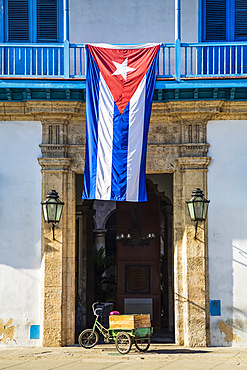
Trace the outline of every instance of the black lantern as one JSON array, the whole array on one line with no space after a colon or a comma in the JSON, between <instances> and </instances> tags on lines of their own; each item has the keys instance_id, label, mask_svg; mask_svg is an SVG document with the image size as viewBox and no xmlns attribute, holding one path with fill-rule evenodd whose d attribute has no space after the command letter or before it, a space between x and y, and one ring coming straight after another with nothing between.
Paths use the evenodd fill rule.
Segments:
<instances>
[{"instance_id":1,"label":"black lantern","mask_svg":"<svg viewBox=\"0 0 247 370\"><path fill-rule=\"evenodd\" d=\"M53 231L53 240L55 240L54 232L55 224L55 223L59 223L61 216L64 203L65 202L61 202L58 198L59 198L58 193L54 190L50 190L47 195L45 202L41 202L42 206L42 209L45 222L52 223Z\"/></svg>"},{"instance_id":2,"label":"black lantern","mask_svg":"<svg viewBox=\"0 0 247 370\"><path fill-rule=\"evenodd\" d=\"M210 201L205 198L203 192L199 188L195 188L192 192L192 198L188 201L186 201L188 208L189 213L191 220L192 221L196 222L196 230L197 232L197 226L199 221L205 221L205 220L207 216L208 205ZM196 236L196 232L195 233L195 238Z\"/></svg>"}]
</instances>

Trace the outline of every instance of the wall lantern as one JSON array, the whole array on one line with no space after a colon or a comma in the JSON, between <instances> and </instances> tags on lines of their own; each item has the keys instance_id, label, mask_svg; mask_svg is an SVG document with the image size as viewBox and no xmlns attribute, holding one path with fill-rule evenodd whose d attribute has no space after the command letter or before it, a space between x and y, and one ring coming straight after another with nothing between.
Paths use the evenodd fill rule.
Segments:
<instances>
[{"instance_id":1,"label":"wall lantern","mask_svg":"<svg viewBox=\"0 0 247 370\"><path fill-rule=\"evenodd\" d=\"M155 238L155 234L154 233L150 233L146 235L148 236L140 236L139 238L133 239L130 233L126 234L127 235L121 234L116 236L116 240L121 242L122 245L143 245L149 245L150 241Z\"/></svg>"},{"instance_id":2,"label":"wall lantern","mask_svg":"<svg viewBox=\"0 0 247 370\"><path fill-rule=\"evenodd\" d=\"M64 203L65 202L61 202L58 198L59 198L58 193L54 190L50 190L47 195L45 202L41 202L42 206L43 215L45 222L52 223L53 235L53 240L55 240L54 230L55 226L55 223L59 223L61 216Z\"/></svg>"},{"instance_id":3,"label":"wall lantern","mask_svg":"<svg viewBox=\"0 0 247 370\"><path fill-rule=\"evenodd\" d=\"M206 217L207 217L208 205L210 201L205 198L203 192L199 188L195 188L192 192L192 198L188 201L186 201L188 208L189 213L191 220L192 221L196 222L195 233L195 238L196 240L196 235L198 223L200 221L205 221Z\"/></svg>"}]
</instances>

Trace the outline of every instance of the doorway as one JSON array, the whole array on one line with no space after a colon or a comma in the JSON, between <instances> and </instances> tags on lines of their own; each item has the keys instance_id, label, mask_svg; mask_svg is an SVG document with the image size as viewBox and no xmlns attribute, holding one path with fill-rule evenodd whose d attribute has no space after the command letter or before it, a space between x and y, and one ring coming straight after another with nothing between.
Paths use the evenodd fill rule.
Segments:
<instances>
[{"instance_id":1,"label":"doorway","mask_svg":"<svg viewBox=\"0 0 247 370\"><path fill-rule=\"evenodd\" d=\"M147 175L147 185L148 201L141 203L103 201L81 202L82 182L82 175L77 175L77 245L76 262L78 266L76 280L76 319L77 337L79 332L92 322L91 305L94 301L102 300L106 302L112 302L114 306L121 313L150 313L154 330L154 336L163 340L174 341L174 315L173 262L173 221L172 217L173 181L172 174L160 174L156 175ZM85 320L79 320L82 312ZM84 270L82 270L81 259L83 259ZM102 267L99 272L99 263ZM86 286L90 284L90 289Z\"/></svg>"}]
</instances>

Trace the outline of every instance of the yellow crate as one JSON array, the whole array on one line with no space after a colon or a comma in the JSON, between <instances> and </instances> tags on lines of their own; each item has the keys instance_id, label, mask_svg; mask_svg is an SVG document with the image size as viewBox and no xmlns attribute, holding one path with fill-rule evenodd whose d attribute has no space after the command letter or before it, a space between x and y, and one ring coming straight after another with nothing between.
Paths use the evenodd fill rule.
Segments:
<instances>
[{"instance_id":1,"label":"yellow crate","mask_svg":"<svg viewBox=\"0 0 247 370\"><path fill-rule=\"evenodd\" d=\"M131 315L110 315L109 318L109 328L112 329L133 329L151 327L150 316L150 314L133 314Z\"/></svg>"}]
</instances>

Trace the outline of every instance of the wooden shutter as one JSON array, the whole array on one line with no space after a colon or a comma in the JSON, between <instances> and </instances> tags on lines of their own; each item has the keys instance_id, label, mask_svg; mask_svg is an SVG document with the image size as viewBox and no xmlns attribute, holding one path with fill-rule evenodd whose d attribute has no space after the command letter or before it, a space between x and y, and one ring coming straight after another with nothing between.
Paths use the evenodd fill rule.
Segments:
<instances>
[{"instance_id":1,"label":"wooden shutter","mask_svg":"<svg viewBox=\"0 0 247 370\"><path fill-rule=\"evenodd\" d=\"M247 38L247 0L235 0L235 38L236 40L240 38Z\"/></svg>"},{"instance_id":2,"label":"wooden shutter","mask_svg":"<svg viewBox=\"0 0 247 370\"><path fill-rule=\"evenodd\" d=\"M42 42L57 41L58 37L57 33L58 29L57 23L58 23L57 11L58 12L57 0L37 0L37 40L38 42Z\"/></svg>"},{"instance_id":3,"label":"wooden shutter","mask_svg":"<svg viewBox=\"0 0 247 370\"><path fill-rule=\"evenodd\" d=\"M205 34L204 41L226 41L226 0L205 0L205 5L204 9L205 13Z\"/></svg>"},{"instance_id":4,"label":"wooden shutter","mask_svg":"<svg viewBox=\"0 0 247 370\"><path fill-rule=\"evenodd\" d=\"M28 0L8 0L8 41L13 42L24 41L29 41L29 11Z\"/></svg>"}]
</instances>

